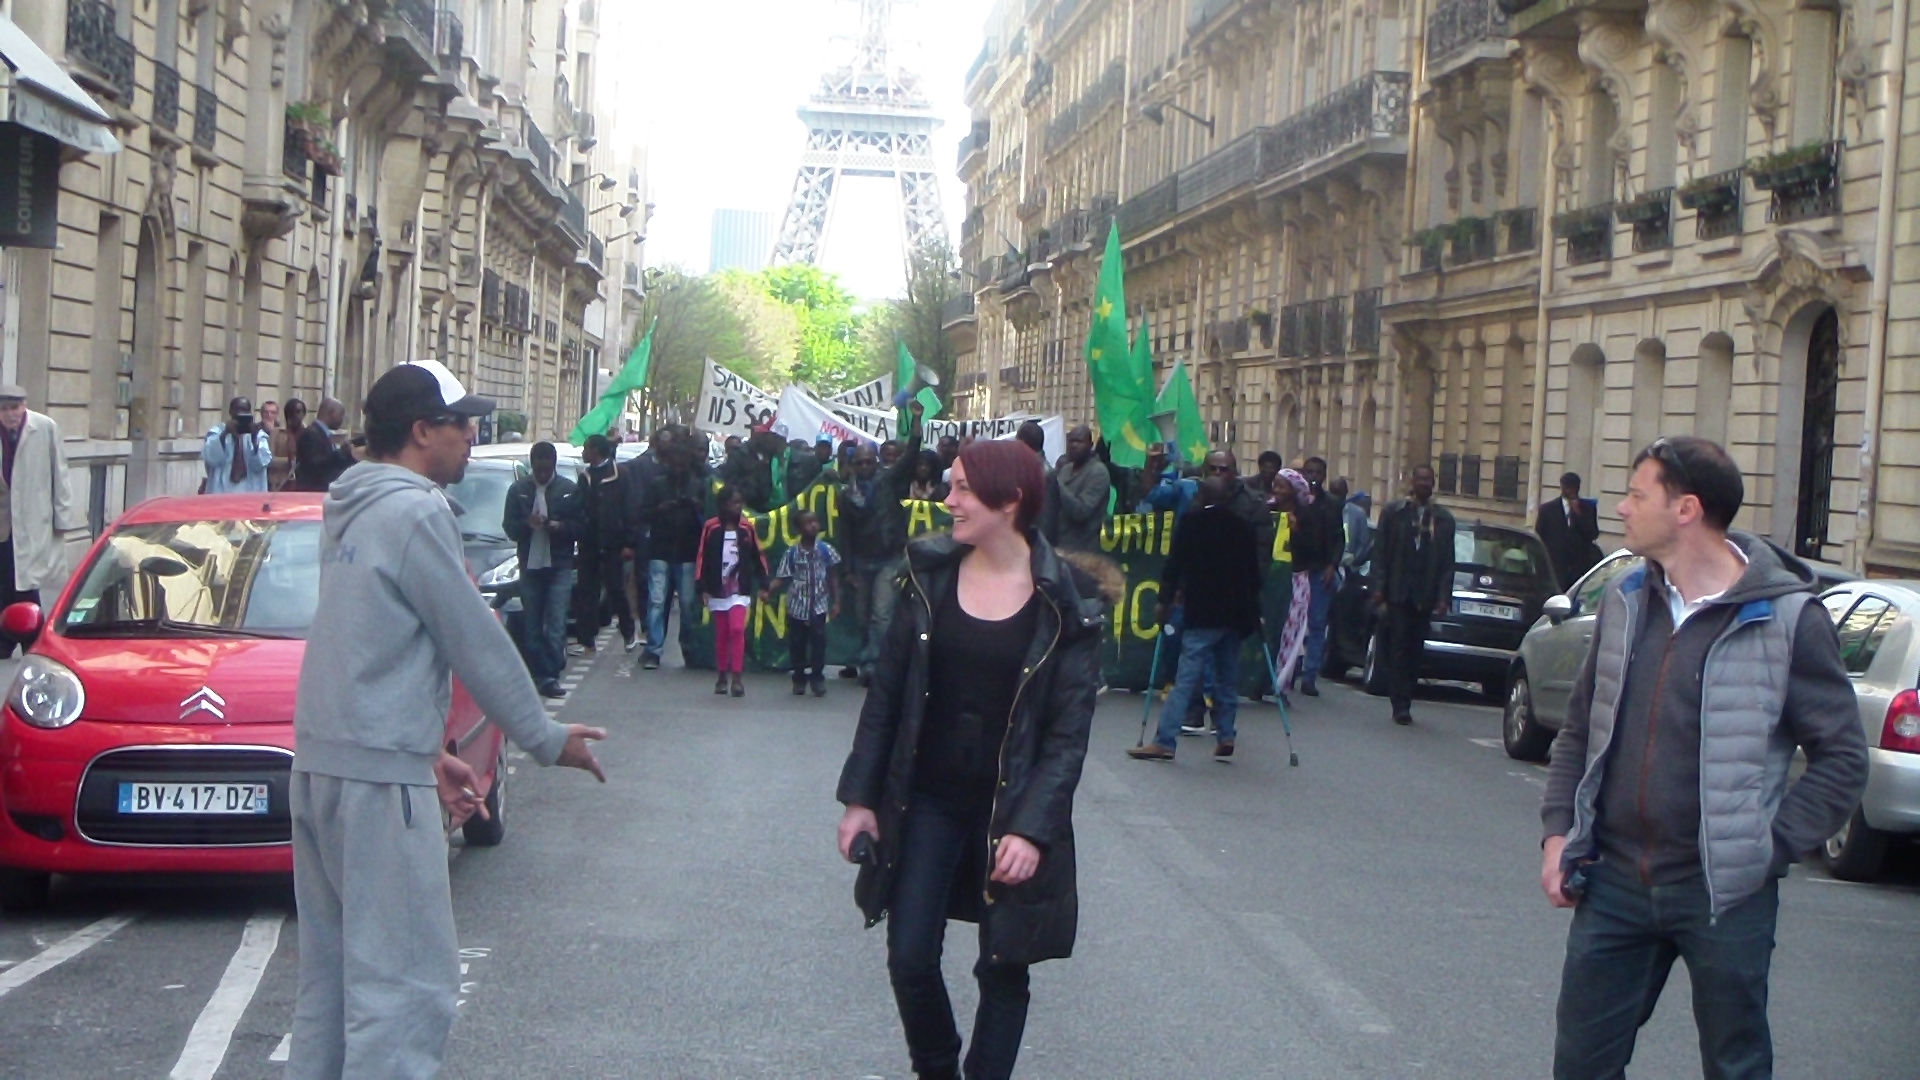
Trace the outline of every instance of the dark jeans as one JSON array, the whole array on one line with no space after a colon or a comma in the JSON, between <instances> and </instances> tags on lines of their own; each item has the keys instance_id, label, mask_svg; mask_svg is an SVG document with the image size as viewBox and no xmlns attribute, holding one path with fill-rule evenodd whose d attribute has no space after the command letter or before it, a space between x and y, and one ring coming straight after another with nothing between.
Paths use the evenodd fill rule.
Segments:
<instances>
[{"instance_id":1,"label":"dark jeans","mask_svg":"<svg viewBox=\"0 0 1920 1080\"><path fill-rule=\"evenodd\" d=\"M824 679L827 621L825 614L804 620L790 610L787 615L787 641L793 681L798 685L810 679L817 683Z\"/></svg>"},{"instance_id":2,"label":"dark jeans","mask_svg":"<svg viewBox=\"0 0 1920 1080\"><path fill-rule=\"evenodd\" d=\"M522 651L530 674L537 686L556 679L565 666L565 647L567 632L567 613L574 575L571 567L552 567L538 570L522 570L519 589L522 603Z\"/></svg>"},{"instance_id":3,"label":"dark jeans","mask_svg":"<svg viewBox=\"0 0 1920 1080\"><path fill-rule=\"evenodd\" d=\"M985 872L990 809L956 807L917 792L903 821L888 920L888 968L915 1072L924 1075L954 1075L962 1047L941 967L948 901L957 873ZM980 958L972 970L979 986L979 1004L964 1069L969 1080L998 1080L1012 1075L1024 1029L1029 1000L1029 979L1026 965L989 964L983 931Z\"/></svg>"},{"instance_id":4,"label":"dark jeans","mask_svg":"<svg viewBox=\"0 0 1920 1080\"><path fill-rule=\"evenodd\" d=\"M1575 910L1569 934L1558 1008L1554 1074L1556 1080L1608 1080L1624 1076L1640 1028L1651 1017L1676 957L1686 960L1706 1080L1764 1080L1774 1073L1767 1011L1768 979L1778 908L1777 880L1713 918L1703 874L1671 886L1642 886L1633 874L1602 863L1591 867L1588 891Z\"/></svg>"},{"instance_id":5,"label":"dark jeans","mask_svg":"<svg viewBox=\"0 0 1920 1080\"><path fill-rule=\"evenodd\" d=\"M1309 687L1315 686L1321 670L1329 629L1329 620L1337 582L1324 580L1326 572L1324 568L1313 571L1309 576L1311 590L1304 656L1300 668L1299 684Z\"/></svg>"},{"instance_id":6,"label":"dark jeans","mask_svg":"<svg viewBox=\"0 0 1920 1080\"><path fill-rule=\"evenodd\" d=\"M1429 611L1398 603L1388 603L1382 631L1383 658L1387 666L1387 685L1393 716L1408 715L1419 676L1431 616Z\"/></svg>"},{"instance_id":7,"label":"dark jeans","mask_svg":"<svg viewBox=\"0 0 1920 1080\"><path fill-rule=\"evenodd\" d=\"M1189 718L1189 704L1200 696L1206 683L1210 682L1213 692L1213 715L1217 740L1233 740L1236 735L1235 721L1238 702L1239 660L1245 637L1230 629L1184 629L1176 639L1180 645L1180 657L1174 686L1164 702L1155 738L1157 744L1168 750L1175 750L1179 726Z\"/></svg>"},{"instance_id":8,"label":"dark jeans","mask_svg":"<svg viewBox=\"0 0 1920 1080\"><path fill-rule=\"evenodd\" d=\"M16 584L13 540L9 537L6 541L0 541L0 608L19 602L27 602L39 605L41 601L39 590L18 590ZM0 658L10 657L21 644L9 639L0 639Z\"/></svg>"},{"instance_id":9,"label":"dark jeans","mask_svg":"<svg viewBox=\"0 0 1920 1080\"><path fill-rule=\"evenodd\" d=\"M618 550L606 553L583 549L578 558L577 568L578 578L575 593L577 604L575 615L577 640L583 645L592 647L600 629L605 623L605 609L610 604L616 616L622 638L632 638L636 632L633 611L627 606L623 562Z\"/></svg>"}]
</instances>

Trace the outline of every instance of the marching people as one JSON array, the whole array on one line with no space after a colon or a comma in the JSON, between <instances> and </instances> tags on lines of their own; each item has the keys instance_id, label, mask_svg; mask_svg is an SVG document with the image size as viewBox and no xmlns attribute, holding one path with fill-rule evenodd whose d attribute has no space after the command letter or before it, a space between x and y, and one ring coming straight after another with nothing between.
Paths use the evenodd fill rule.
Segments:
<instances>
[{"instance_id":1,"label":"marching people","mask_svg":"<svg viewBox=\"0 0 1920 1080\"><path fill-rule=\"evenodd\" d=\"M41 589L57 590L66 583L67 571L63 534L87 527L86 517L73 499L61 430L52 417L28 408L25 389L16 384L0 385L0 477L6 489L0 499L0 608L18 602L41 603ZM19 643L0 638L0 658L10 657Z\"/></svg>"},{"instance_id":2,"label":"marching people","mask_svg":"<svg viewBox=\"0 0 1920 1080\"><path fill-rule=\"evenodd\" d=\"M706 523L701 535L694 575L700 596L711 615L714 626L716 681L714 693L743 697L745 692L743 679L745 638L752 600L766 585L768 576L764 555L750 518L744 516L744 500L729 486L723 486L716 496L717 516Z\"/></svg>"},{"instance_id":3,"label":"marching people","mask_svg":"<svg viewBox=\"0 0 1920 1080\"><path fill-rule=\"evenodd\" d=\"M293 475L289 478L288 489L311 492L326 492L337 478L357 461L351 448L344 443L342 429L345 419L345 405L335 398L323 398L312 421L304 425L295 443Z\"/></svg>"},{"instance_id":4,"label":"marching people","mask_svg":"<svg viewBox=\"0 0 1920 1080\"><path fill-rule=\"evenodd\" d=\"M1576 472L1566 472L1560 477L1560 497L1539 506L1533 529L1547 551L1556 574L1559 590L1565 592L1583 575L1601 560L1602 554L1597 543L1599 532L1596 507L1580 497L1582 479Z\"/></svg>"},{"instance_id":5,"label":"marching people","mask_svg":"<svg viewBox=\"0 0 1920 1080\"><path fill-rule=\"evenodd\" d=\"M679 616L678 637L684 654L699 618L688 606L696 597L694 574L702 537L707 483L702 467L704 449L697 440L678 435L661 449L662 470L647 489L642 510L648 525L647 635L642 658L642 670L657 670L665 648L669 608L677 597Z\"/></svg>"},{"instance_id":6,"label":"marching people","mask_svg":"<svg viewBox=\"0 0 1920 1080\"><path fill-rule=\"evenodd\" d=\"M266 492L268 488L268 470L273 458L271 435L258 423L250 399L237 395L229 403L226 422L209 429L203 444L202 457L205 473L203 491L208 494L247 492Z\"/></svg>"},{"instance_id":7,"label":"marching people","mask_svg":"<svg viewBox=\"0 0 1920 1080\"><path fill-rule=\"evenodd\" d=\"M1301 506L1299 534L1295 538L1295 571L1307 574L1311 590L1308 629L1298 689L1305 696L1318 697L1317 681L1322 665L1339 564L1345 548L1343 507L1324 487L1328 465L1323 457L1308 456L1299 471L1309 485L1310 500Z\"/></svg>"},{"instance_id":8,"label":"marching people","mask_svg":"<svg viewBox=\"0 0 1920 1080\"><path fill-rule=\"evenodd\" d=\"M1260 630L1261 551L1253 526L1231 508L1232 493L1239 481L1215 474L1200 484L1200 508L1180 518L1163 570L1156 620L1166 624L1171 600L1181 605L1180 658L1173 690L1166 697L1154 740L1129 750L1129 756L1143 760L1172 761L1182 722L1207 677L1211 677L1213 689L1212 711L1216 734L1215 759L1225 760L1235 752L1240 653L1246 637Z\"/></svg>"},{"instance_id":9,"label":"marching people","mask_svg":"<svg viewBox=\"0 0 1920 1080\"><path fill-rule=\"evenodd\" d=\"M1262 594L1277 598L1284 592L1285 603L1267 607L1263 612L1269 650L1274 654L1276 690L1286 704L1286 690L1293 685L1304 655L1311 600L1311 586L1307 572L1298 570L1293 554L1292 539L1299 531L1303 507L1310 505L1315 498L1305 477L1295 470L1282 469L1274 477L1272 504L1276 513L1276 533L1272 551L1273 566Z\"/></svg>"},{"instance_id":10,"label":"marching people","mask_svg":"<svg viewBox=\"0 0 1920 1080\"><path fill-rule=\"evenodd\" d=\"M293 1080L340 1080L344 1077L432 1077L439 1073L457 1002L461 969L451 901L446 827L487 812L478 774L442 746L454 674L488 718L536 761L582 769L605 781L588 743L605 732L548 718L509 637L467 575L459 526L441 488L462 479L470 451L472 418L491 412L494 403L467 393L444 365L424 361L392 368L377 380L366 399L369 461L335 483L323 510L318 601L305 647L295 707L296 751L288 784L298 930L299 979L286 1075Z\"/></svg>"},{"instance_id":11,"label":"marching people","mask_svg":"<svg viewBox=\"0 0 1920 1080\"><path fill-rule=\"evenodd\" d=\"M1106 465L1094 456L1094 439L1089 426L1081 424L1067 432L1066 453L1055 472L1053 489L1058 497L1058 547L1064 551L1098 552L1102 525L1107 517L1111 494L1111 478Z\"/></svg>"},{"instance_id":12,"label":"marching people","mask_svg":"<svg viewBox=\"0 0 1920 1080\"><path fill-rule=\"evenodd\" d=\"M838 829L839 852L850 861L863 857L861 890L870 924L886 916L889 973L914 1073L920 1077L1003 1079L1013 1074L1028 1012L1030 964L1071 955L1078 925L1072 809L1099 687L1103 600L1093 575L1057 554L1035 528L1043 479L1040 458L1014 442L978 441L959 452L947 501L954 523L951 534L922 537L908 545L907 599L886 641L835 796L846 807ZM943 940L949 918L979 923L978 1006L965 1058L942 971Z\"/></svg>"},{"instance_id":13,"label":"marching people","mask_svg":"<svg viewBox=\"0 0 1920 1080\"><path fill-rule=\"evenodd\" d=\"M515 481L506 496L502 525L504 534L516 543L520 575L519 591L523 610L522 650L539 694L550 699L566 697L557 679L565 667L568 614L573 591L575 544L585 525L577 487L573 480L557 475L557 450L553 443L543 441L533 445L527 458L531 474Z\"/></svg>"},{"instance_id":14,"label":"marching people","mask_svg":"<svg viewBox=\"0 0 1920 1080\"><path fill-rule=\"evenodd\" d=\"M821 523L814 511L801 511L797 517L800 540L783 553L772 580L759 596L762 603L768 603L772 594L790 585L786 601L787 640L794 696L802 695L809 687L815 697L825 696L824 669L828 619L837 618L840 610L839 577L840 556L830 543L820 539Z\"/></svg>"},{"instance_id":15,"label":"marching people","mask_svg":"<svg viewBox=\"0 0 1920 1080\"><path fill-rule=\"evenodd\" d=\"M625 648L629 653L640 647L635 616L628 604L623 567L636 557L639 512L632 502L632 492L615 457L611 442L603 433L588 436L581 452L586 467L581 479L579 498L583 527L580 538L575 595L576 640L584 654L593 655L597 634L606 621L606 611L611 608Z\"/></svg>"},{"instance_id":16,"label":"marching people","mask_svg":"<svg viewBox=\"0 0 1920 1080\"><path fill-rule=\"evenodd\" d=\"M1049 542L1057 547L1060 527L1060 495L1056 470L1046 456L1044 428L1036 421L1027 420L1016 429L1015 440L1028 448L1041 459L1044 482L1043 500L1037 524Z\"/></svg>"},{"instance_id":17,"label":"marching people","mask_svg":"<svg viewBox=\"0 0 1920 1080\"><path fill-rule=\"evenodd\" d=\"M901 501L907 497L920 446L924 408L915 401L908 406L912 419L908 451L882 472L873 444L863 442L854 452L851 477L843 484L839 509L846 526L847 565L854 602L854 614L864 627L864 637L856 668L843 668L839 674L869 682L900 591L894 582L903 569L907 535L907 513Z\"/></svg>"},{"instance_id":18,"label":"marching people","mask_svg":"<svg viewBox=\"0 0 1920 1080\"><path fill-rule=\"evenodd\" d=\"M1448 613L1452 596L1455 521L1450 511L1432 501L1435 479L1432 467L1423 464L1412 469L1407 496L1384 508L1376 534L1370 588L1382 637L1393 723L1410 726L1412 697L1419 677L1430 619Z\"/></svg>"},{"instance_id":19,"label":"marching people","mask_svg":"<svg viewBox=\"0 0 1920 1080\"><path fill-rule=\"evenodd\" d=\"M1728 530L1745 496L1740 469L1721 447L1706 439L1684 436L1656 440L1637 455L1620 511L1628 547L1646 563L1609 583L1600 601L1591 644L1573 685L1563 728L1555 741L1541 811L1544 828L1541 885L1553 907L1573 907L1555 1023L1554 1076L1560 1080L1622 1076L1677 956L1687 963L1702 1068L1708 1077L1758 1080L1774 1075L1767 1009L1781 876L1844 826L1866 787L1868 760L1857 704L1829 613L1814 595L1820 586L1808 565L1765 539ZM1794 780L1796 749L1804 754L1805 769Z\"/></svg>"},{"instance_id":20,"label":"marching people","mask_svg":"<svg viewBox=\"0 0 1920 1080\"><path fill-rule=\"evenodd\" d=\"M273 457L268 472L269 490L278 491L287 488L294 470L299 436L306 426L308 409L303 399L291 398L285 404L284 423L272 426L271 444ZM263 416L267 407L262 406Z\"/></svg>"},{"instance_id":21,"label":"marching people","mask_svg":"<svg viewBox=\"0 0 1920 1080\"><path fill-rule=\"evenodd\" d=\"M949 488L942 478L943 471L937 451L923 449L919 453L912 479L909 486L908 499L915 501L943 501Z\"/></svg>"},{"instance_id":22,"label":"marching people","mask_svg":"<svg viewBox=\"0 0 1920 1080\"><path fill-rule=\"evenodd\" d=\"M1344 573L1358 573L1370 561L1373 543L1373 530L1370 522L1371 498L1365 491L1349 494L1349 481L1344 477L1339 477L1328 483L1327 490L1341 504L1343 524L1343 546L1339 564Z\"/></svg>"}]
</instances>

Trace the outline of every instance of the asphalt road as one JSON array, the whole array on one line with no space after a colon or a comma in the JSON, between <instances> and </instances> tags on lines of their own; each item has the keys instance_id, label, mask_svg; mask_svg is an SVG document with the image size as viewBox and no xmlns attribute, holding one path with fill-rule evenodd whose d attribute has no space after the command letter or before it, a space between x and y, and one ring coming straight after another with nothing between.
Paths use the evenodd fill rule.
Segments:
<instances>
[{"instance_id":1,"label":"asphalt road","mask_svg":"<svg viewBox=\"0 0 1920 1080\"><path fill-rule=\"evenodd\" d=\"M1021 1075L1039 1078L1544 1077L1567 915L1548 908L1535 886L1540 768L1511 763L1498 747L1498 713L1442 688L1417 707L1413 729L1391 726L1384 702L1333 685L1293 713L1299 768L1290 768L1274 707L1243 707L1238 756L1220 766L1192 739L1172 766L1125 759L1139 732L1142 699L1123 693L1103 697L1075 817L1081 851L1081 931L1076 958L1037 967ZM506 844L458 854L452 870L466 979L446 1073L449 1077L894 1078L910 1075L885 975L882 931L863 931L851 901L852 872L833 852L834 788L860 694L838 681L824 700L790 697L784 677L751 677L745 700L714 697L705 672L634 670L627 656L603 654L558 716L607 725L607 786L519 761L510 780ZM279 1077L295 989L296 935L286 881L62 881L48 913L0 922L0 1077ZM1780 1077L1920 1077L1920 858L1906 851L1885 883L1857 887L1799 867L1784 885L1772 1011ZM1642 1036L1634 1076L1699 1076L1683 967ZM956 926L947 966L965 1031L971 1007L972 928Z\"/></svg>"}]
</instances>

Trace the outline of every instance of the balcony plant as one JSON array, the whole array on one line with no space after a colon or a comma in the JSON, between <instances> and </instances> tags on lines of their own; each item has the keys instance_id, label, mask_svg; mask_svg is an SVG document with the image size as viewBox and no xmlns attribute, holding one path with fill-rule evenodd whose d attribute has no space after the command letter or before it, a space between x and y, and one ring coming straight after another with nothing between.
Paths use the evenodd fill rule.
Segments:
<instances>
[{"instance_id":1,"label":"balcony plant","mask_svg":"<svg viewBox=\"0 0 1920 1080\"><path fill-rule=\"evenodd\" d=\"M1741 202L1740 180L1743 169L1738 168L1697 178L1678 188L1675 193L1681 206L1705 214L1722 213L1737 207Z\"/></svg>"},{"instance_id":2,"label":"balcony plant","mask_svg":"<svg viewBox=\"0 0 1920 1080\"><path fill-rule=\"evenodd\" d=\"M1673 188L1661 188L1615 204L1615 216L1618 221L1637 224L1654 222L1669 215Z\"/></svg>"},{"instance_id":3,"label":"balcony plant","mask_svg":"<svg viewBox=\"0 0 1920 1080\"><path fill-rule=\"evenodd\" d=\"M1450 226L1438 226L1419 230L1413 233L1409 240L1409 246L1421 253L1421 269L1435 269L1439 267L1443 250L1449 236Z\"/></svg>"},{"instance_id":4,"label":"balcony plant","mask_svg":"<svg viewBox=\"0 0 1920 1080\"><path fill-rule=\"evenodd\" d=\"M1756 189L1768 190L1830 178L1837 171L1839 143L1812 142L1750 160L1745 168Z\"/></svg>"}]
</instances>

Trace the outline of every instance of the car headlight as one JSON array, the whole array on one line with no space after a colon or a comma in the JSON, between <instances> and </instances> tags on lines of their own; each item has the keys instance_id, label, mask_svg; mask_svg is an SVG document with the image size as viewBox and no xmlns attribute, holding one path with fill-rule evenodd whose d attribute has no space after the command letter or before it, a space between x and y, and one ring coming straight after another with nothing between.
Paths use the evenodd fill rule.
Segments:
<instances>
[{"instance_id":1,"label":"car headlight","mask_svg":"<svg viewBox=\"0 0 1920 1080\"><path fill-rule=\"evenodd\" d=\"M517 555L509 557L491 569L479 576L478 583L481 588L498 588L517 583L520 577L520 567Z\"/></svg>"},{"instance_id":2,"label":"car headlight","mask_svg":"<svg viewBox=\"0 0 1920 1080\"><path fill-rule=\"evenodd\" d=\"M24 722L40 728L55 729L70 725L80 717L85 703L84 687L77 676L65 665L41 655L28 655L23 662L12 684L8 699L10 707Z\"/></svg>"}]
</instances>

